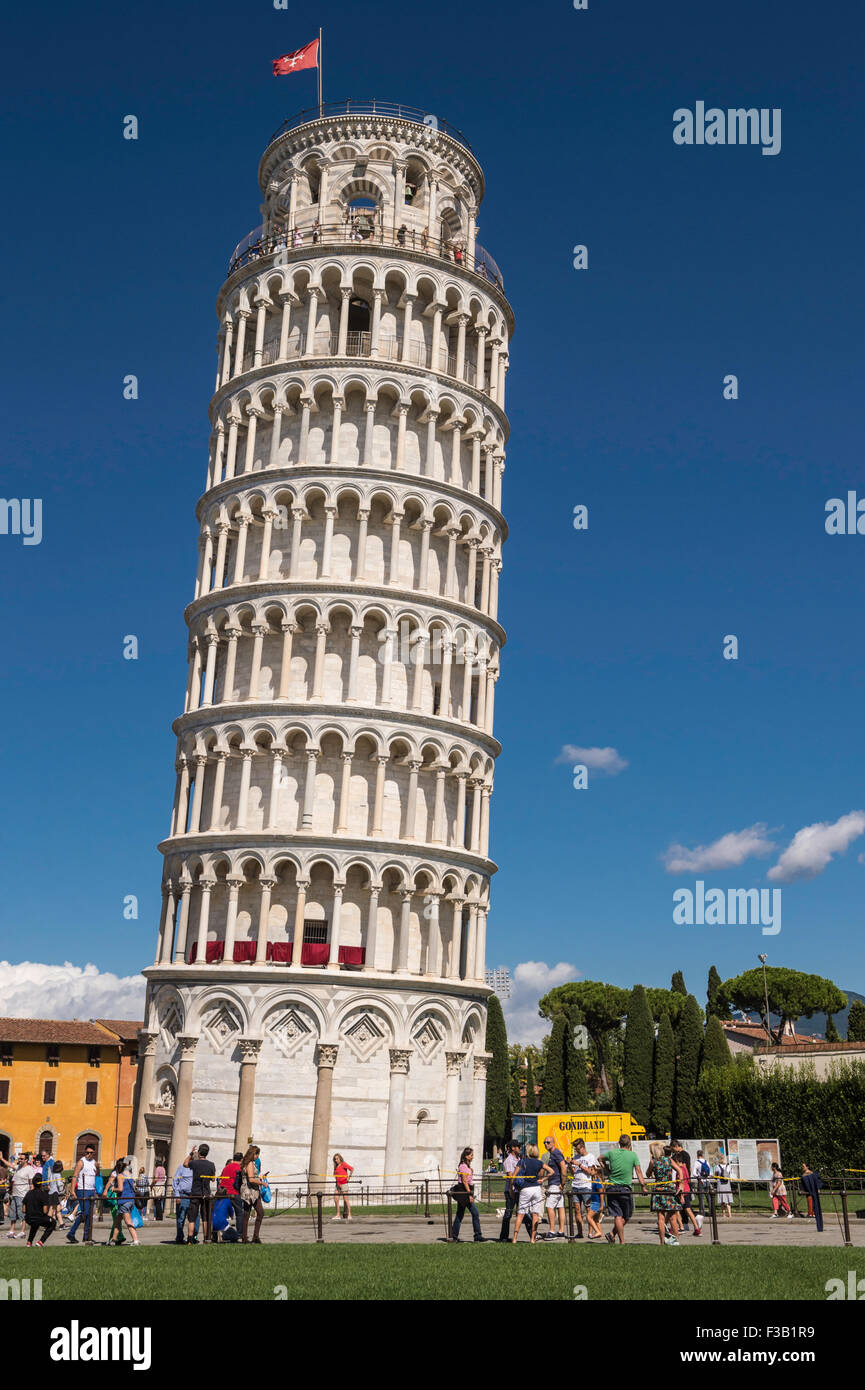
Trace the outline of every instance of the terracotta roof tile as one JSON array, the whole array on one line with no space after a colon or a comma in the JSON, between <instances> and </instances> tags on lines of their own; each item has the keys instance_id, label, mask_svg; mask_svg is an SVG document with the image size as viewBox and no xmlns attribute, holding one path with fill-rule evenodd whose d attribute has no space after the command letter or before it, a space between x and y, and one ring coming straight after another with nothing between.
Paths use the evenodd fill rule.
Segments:
<instances>
[{"instance_id":1,"label":"terracotta roof tile","mask_svg":"<svg viewBox=\"0 0 865 1390\"><path fill-rule=\"evenodd\" d=\"M143 1021L135 1021L116 1019L99 1018L94 1021L127 1041L137 1041L139 1030L144 1027Z\"/></svg>"},{"instance_id":2,"label":"terracotta roof tile","mask_svg":"<svg viewBox=\"0 0 865 1390\"><path fill-rule=\"evenodd\" d=\"M105 1030L92 1023L83 1021L18 1018L0 1018L0 1041L11 1042L34 1042L116 1046L116 1042L106 1035Z\"/></svg>"}]
</instances>

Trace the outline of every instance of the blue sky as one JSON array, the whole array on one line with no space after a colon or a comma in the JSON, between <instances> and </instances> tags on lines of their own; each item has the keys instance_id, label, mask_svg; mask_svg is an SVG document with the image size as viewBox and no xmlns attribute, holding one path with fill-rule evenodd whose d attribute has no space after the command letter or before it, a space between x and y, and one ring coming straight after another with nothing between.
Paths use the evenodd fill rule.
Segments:
<instances>
[{"instance_id":1,"label":"blue sky","mask_svg":"<svg viewBox=\"0 0 865 1390\"><path fill-rule=\"evenodd\" d=\"M507 388L511 427L503 505L510 522L499 610L509 635L495 706L502 745L492 815L493 891L488 963L567 962L589 978L664 984L677 967L701 999L710 962L726 976L756 964L756 952L865 992L862 946L863 835L813 876L783 881L782 933L765 939L757 927L674 927L671 895L678 886L770 887L766 874L799 830L863 810L862 536L827 536L825 501L865 485L862 466L862 92L855 73L865 20L853 2L820 6L736 1L697 13L640 4L472 8L442 0L431 12L386 1L364 11L338 4L153 4L143 7L50 5L6 19L5 172L3 381L8 395L2 495L43 498L43 544L0 535L4 627L1 953L11 961L73 962L128 976L152 960L159 907L160 855L174 789L172 720L181 708L186 676L183 607L191 599L197 550L194 506L203 482L215 357L215 300L232 247L258 222L257 161L276 125L315 99L315 73L272 79L269 60L325 31L325 99L376 96L433 110L466 133L487 175L479 238L501 265L517 322ZM677 147L672 138L674 109L706 105L782 108L782 151L773 158L752 147ZM776 849L725 870L669 874L662 859L672 844L693 849L757 825ZM627 767L575 791L563 746L616 749ZM140 400L122 400L124 373L140 376ZM139 116L140 140L122 140L122 116ZM126 633L139 636L140 660L121 659ZM122 920L125 894L139 896L139 921ZM724 374L738 375L739 400L722 399ZM722 660L722 639L737 634L739 660ZM589 246L589 270L572 268L575 244ZM573 530L576 504L589 506L589 530Z\"/></svg>"}]
</instances>

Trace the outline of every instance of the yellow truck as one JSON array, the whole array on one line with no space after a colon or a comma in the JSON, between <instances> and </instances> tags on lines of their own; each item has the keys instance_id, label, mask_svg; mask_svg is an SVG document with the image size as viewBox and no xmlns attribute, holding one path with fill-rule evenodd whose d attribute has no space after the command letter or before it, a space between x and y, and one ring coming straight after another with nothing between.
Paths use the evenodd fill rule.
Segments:
<instances>
[{"instance_id":1,"label":"yellow truck","mask_svg":"<svg viewBox=\"0 0 865 1390\"><path fill-rule=\"evenodd\" d=\"M512 1119L512 1136L520 1145L535 1144L542 1150L544 1140L551 1136L566 1159L571 1157L573 1141L581 1137L588 1144L616 1144L623 1133L629 1134L632 1140L645 1139L646 1131L628 1112L593 1111L580 1113L546 1114L513 1114Z\"/></svg>"}]
</instances>

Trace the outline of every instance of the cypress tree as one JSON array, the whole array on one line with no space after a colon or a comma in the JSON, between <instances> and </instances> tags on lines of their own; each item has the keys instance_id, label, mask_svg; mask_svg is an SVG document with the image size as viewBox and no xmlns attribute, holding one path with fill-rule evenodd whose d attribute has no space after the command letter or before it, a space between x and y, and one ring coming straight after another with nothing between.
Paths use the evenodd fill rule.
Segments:
<instances>
[{"instance_id":1,"label":"cypress tree","mask_svg":"<svg viewBox=\"0 0 865 1390\"><path fill-rule=\"evenodd\" d=\"M727 1065L732 1062L732 1057L724 1030L719 1019L712 1015L708 1018L703 1040L702 1069Z\"/></svg>"},{"instance_id":2,"label":"cypress tree","mask_svg":"<svg viewBox=\"0 0 865 1390\"><path fill-rule=\"evenodd\" d=\"M624 1057L622 1090L624 1106L642 1126L648 1126L650 1119L653 1051L654 1047L654 1026L644 987L636 984L630 995L624 1038Z\"/></svg>"},{"instance_id":3,"label":"cypress tree","mask_svg":"<svg viewBox=\"0 0 865 1390\"><path fill-rule=\"evenodd\" d=\"M584 1112L588 1105L588 1089L586 1059L586 1052L574 1047L574 1033L571 1021L567 1019L564 1038L565 1090L565 1109L574 1112ZM582 1026L579 1016L573 1021L576 1027Z\"/></svg>"},{"instance_id":4,"label":"cypress tree","mask_svg":"<svg viewBox=\"0 0 865 1390\"><path fill-rule=\"evenodd\" d=\"M834 1021L834 1016L828 1013L826 1022L825 1041L840 1041L840 1035Z\"/></svg>"},{"instance_id":5,"label":"cypress tree","mask_svg":"<svg viewBox=\"0 0 865 1390\"><path fill-rule=\"evenodd\" d=\"M561 1113L565 1108L565 1081L564 1058L565 1016L559 1013L555 1018L549 1039L543 1087L539 1109L547 1113Z\"/></svg>"},{"instance_id":6,"label":"cypress tree","mask_svg":"<svg viewBox=\"0 0 865 1390\"><path fill-rule=\"evenodd\" d=\"M508 1119L509 1079L509 1068L506 1027L500 1001L494 993L488 1000L485 1051L491 1054L487 1074L485 1124L485 1141L489 1148L494 1143L500 1145L504 1142Z\"/></svg>"},{"instance_id":7,"label":"cypress tree","mask_svg":"<svg viewBox=\"0 0 865 1390\"><path fill-rule=\"evenodd\" d=\"M666 1135L671 1130L675 1075L675 1041L672 1026L668 1015L663 1015L659 1022L654 1052L654 1067L651 1114L651 1127L657 1135Z\"/></svg>"},{"instance_id":8,"label":"cypress tree","mask_svg":"<svg viewBox=\"0 0 865 1390\"><path fill-rule=\"evenodd\" d=\"M686 995L687 991L683 974L680 970L673 973L671 983L671 990L676 993Z\"/></svg>"},{"instance_id":9,"label":"cypress tree","mask_svg":"<svg viewBox=\"0 0 865 1390\"><path fill-rule=\"evenodd\" d=\"M731 1016L728 1002L721 989L722 982L719 973L713 964L708 971L707 998L707 1017L714 1016L723 1020L729 1020Z\"/></svg>"},{"instance_id":10,"label":"cypress tree","mask_svg":"<svg viewBox=\"0 0 865 1390\"><path fill-rule=\"evenodd\" d=\"M517 1114L523 1112L524 1108L524 1103L521 1095L520 1084L520 1065L515 1065L512 1070L511 1075L511 1079L510 1110L512 1114Z\"/></svg>"},{"instance_id":11,"label":"cypress tree","mask_svg":"<svg viewBox=\"0 0 865 1390\"><path fill-rule=\"evenodd\" d=\"M691 1128L694 1121L695 1091L698 1077L703 1038L703 1029L700 1009L694 996L688 995L677 1037L676 1075L673 1114L673 1126L677 1135L686 1137L691 1135Z\"/></svg>"},{"instance_id":12,"label":"cypress tree","mask_svg":"<svg viewBox=\"0 0 865 1390\"><path fill-rule=\"evenodd\" d=\"M865 1004L855 999L850 1008L848 1016L847 1041L865 1042Z\"/></svg>"},{"instance_id":13,"label":"cypress tree","mask_svg":"<svg viewBox=\"0 0 865 1390\"><path fill-rule=\"evenodd\" d=\"M528 1113L536 1113L537 1109L537 1100L535 1090L534 1074L531 1053L527 1053L526 1084L526 1090L525 1111Z\"/></svg>"}]
</instances>

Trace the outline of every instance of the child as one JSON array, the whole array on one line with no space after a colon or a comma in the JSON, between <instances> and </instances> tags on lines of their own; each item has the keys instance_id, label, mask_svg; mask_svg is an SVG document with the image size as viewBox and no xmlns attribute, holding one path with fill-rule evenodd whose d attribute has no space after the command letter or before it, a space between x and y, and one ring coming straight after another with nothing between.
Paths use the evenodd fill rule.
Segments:
<instances>
[{"instance_id":1,"label":"child","mask_svg":"<svg viewBox=\"0 0 865 1390\"><path fill-rule=\"evenodd\" d=\"M778 1163L773 1162L771 1166L772 1170L772 1179L770 1185L770 1192L774 1210L770 1219L777 1219L780 1213L784 1212L788 1219L793 1219L787 1198L786 1187L782 1175L781 1169Z\"/></svg>"},{"instance_id":2,"label":"child","mask_svg":"<svg viewBox=\"0 0 865 1390\"><path fill-rule=\"evenodd\" d=\"M65 1191L65 1184L63 1178L63 1166L61 1160L55 1160L52 1166L46 1189L46 1214L53 1218L57 1227L62 1227L63 1223L61 1212L61 1204Z\"/></svg>"}]
</instances>

